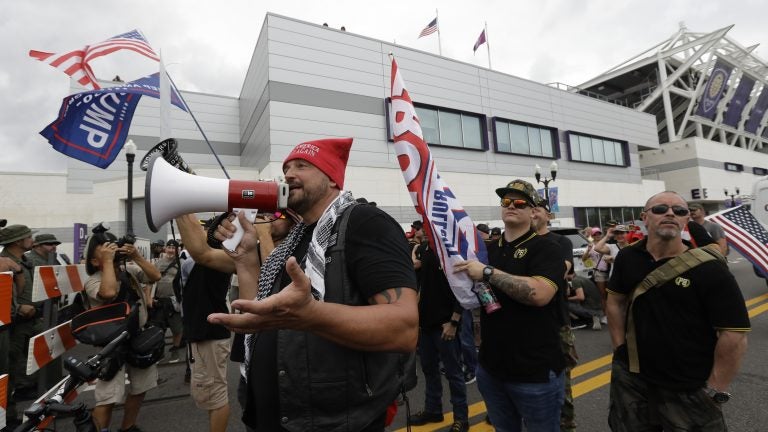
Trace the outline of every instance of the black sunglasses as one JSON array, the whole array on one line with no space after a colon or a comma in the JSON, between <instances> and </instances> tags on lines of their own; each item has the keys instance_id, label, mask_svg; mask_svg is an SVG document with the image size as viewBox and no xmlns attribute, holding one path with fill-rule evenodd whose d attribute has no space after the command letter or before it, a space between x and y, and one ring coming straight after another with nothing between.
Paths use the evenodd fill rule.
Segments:
<instances>
[{"instance_id":1,"label":"black sunglasses","mask_svg":"<svg viewBox=\"0 0 768 432\"><path fill-rule=\"evenodd\" d=\"M526 200L522 199L501 198L500 203L501 207L508 208L511 204L517 209L524 209L532 206Z\"/></svg>"},{"instance_id":2,"label":"black sunglasses","mask_svg":"<svg viewBox=\"0 0 768 432\"><path fill-rule=\"evenodd\" d=\"M671 208L675 216L685 216L689 214L689 209L685 207L676 205L671 206L664 204L653 206L647 209L644 209L645 212L649 211L657 215L661 215L666 214L669 209Z\"/></svg>"}]
</instances>

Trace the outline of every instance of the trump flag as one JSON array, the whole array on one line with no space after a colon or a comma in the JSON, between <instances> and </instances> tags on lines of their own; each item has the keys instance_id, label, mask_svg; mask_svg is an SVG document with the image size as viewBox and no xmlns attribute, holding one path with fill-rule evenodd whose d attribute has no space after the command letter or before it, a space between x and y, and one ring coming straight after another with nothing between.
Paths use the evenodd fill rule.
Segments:
<instances>
[{"instance_id":1,"label":"trump flag","mask_svg":"<svg viewBox=\"0 0 768 432\"><path fill-rule=\"evenodd\" d=\"M39 133L45 137L54 149L66 155L103 169L108 167L114 160L125 142L133 115L140 99L144 95L159 98L159 73L155 74L115 87L83 92L68 96L63 99L58 118ZM171 102L182 110L188 111L174 88L171 97Z\"/></svg>"},{"instance_id":2,"label":"trump flag","mask_svg":"<svg viewBox=\"0 0 768 432\"><path fill-rule=\"evenodd\" d=\"M473 222L450 188L440 176L427 144L424 140L418 117L395 60L392 57L391 70L391 119L395 149L407 188L417 211L422 217L426 236L439 258L454 295L463 307L469 309L479 306L479 302L472 288L474 283L465 272L453 273L454 263L469 260L477 260L487 264L487 252L483 241Z\"/></svg>"}]
</instances>

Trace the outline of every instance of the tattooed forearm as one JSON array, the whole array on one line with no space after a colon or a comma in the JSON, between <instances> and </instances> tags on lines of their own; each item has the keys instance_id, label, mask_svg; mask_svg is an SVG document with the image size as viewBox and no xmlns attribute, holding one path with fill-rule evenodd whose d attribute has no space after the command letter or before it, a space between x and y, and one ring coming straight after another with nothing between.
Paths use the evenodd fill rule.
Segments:
<instances>
[{"instance_id":1,"label":"tattooed forearm","mask_svg":"<svg viewBox=\"0 0 768 432\"><path fill-rule=\"evenodd\" d=\"M530 305L534 304L535 293L535 289L529 285L527 280L524 278L512 275L496 272L490 279L490 284L514 300L524 304Z\"/></svg>"},{"instance_id":2,"label":"tattooed forearm","mask_svg":"<svg viewBox=\"0 0 768 432\"><path fill-rule=\"evenodd\" d=\"M402 294L402 288L397 287L385 290L378 293L368 300L370 304L390 304L395 302L401 298Z\"/></svg>"}]
</instances>

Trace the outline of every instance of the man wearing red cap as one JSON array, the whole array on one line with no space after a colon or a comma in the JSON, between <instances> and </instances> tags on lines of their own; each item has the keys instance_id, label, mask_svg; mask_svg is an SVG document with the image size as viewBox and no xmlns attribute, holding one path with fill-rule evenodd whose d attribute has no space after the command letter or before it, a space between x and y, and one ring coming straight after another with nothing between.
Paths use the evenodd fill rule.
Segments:
<instances>
[{"instance_id":1,"label":"man wearing red cap","mask_svg":"<svg viewBox=\"0 0 768 432\"><path fill-rule=\"evenodd\" d=\"M240 217L245 233L243 240L232 255L235 261L240 287L258 287L255 301L237 300L231 304L243 314L212 314L208 321L249 333L246 338L246 359L249 390L243 420L256 431L354 430L359 431L383 431L386 408L395 398L400 387L398 373L401 356L396 354L415 350L418 331L418 318L415 276L407 243L398 224L378 207L356 204L350 192L343 190L344 173L353 139L327 139L298 144L283 162L283 171L290 190L288 204L301 218L285 239L260 266L255 247L253 226ZM231 224L224 222L219 230L220 237L231 237Z\"/></svg>"}]
</instances>

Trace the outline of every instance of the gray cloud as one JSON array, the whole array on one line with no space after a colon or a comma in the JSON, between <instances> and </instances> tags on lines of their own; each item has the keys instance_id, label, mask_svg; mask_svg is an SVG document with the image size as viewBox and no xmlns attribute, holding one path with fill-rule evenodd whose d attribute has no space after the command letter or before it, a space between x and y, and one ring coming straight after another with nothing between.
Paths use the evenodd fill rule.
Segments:
<instances>
[{"instance_id":1,"label":"gray cloud","mask_svg":"<svg viewBox=\"0 0 768 432\"><path fill-rule=\"evenodd\" d=\"M494 70L543 82L558 81L574 85L589 79L675 33L679 21L685 21L690 30L707 32L736 23L730 37L746 46L768 41L768 28L762 23L767 7L759 0L716 2L651 0L644 2L546 0L535 2L514 2L499 0L461 1L455 0L418 2L398 0L374 3L344 0L331 2L299 1L260 1L234 0L223 3L172 0L160 2L145 0L129 2L83 0L75 2L7 0L0 2L0 96L0 171L64 171L67 162L37 133L55 118L70 81L63 73L26 56L29 49L58 52L75 49L134 28L140 28L156 49L160 49L178 86L182 89L233 96L238 95L267 11L319 24L326 22L334 29L343 25L351 32L437 54L437 36L416 39L420 30L439 12L443 56L487 67L485 48L472 55L472 46L487 20ZM138 78L154 66L134 56L126 55L102 60L95 69L100 78L109 79L117 73L124 79Z\"/></svg>"}]
</instances>

